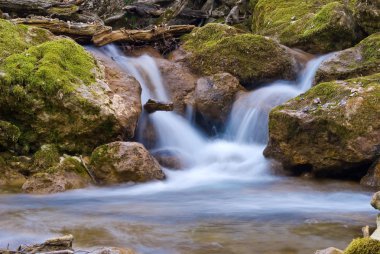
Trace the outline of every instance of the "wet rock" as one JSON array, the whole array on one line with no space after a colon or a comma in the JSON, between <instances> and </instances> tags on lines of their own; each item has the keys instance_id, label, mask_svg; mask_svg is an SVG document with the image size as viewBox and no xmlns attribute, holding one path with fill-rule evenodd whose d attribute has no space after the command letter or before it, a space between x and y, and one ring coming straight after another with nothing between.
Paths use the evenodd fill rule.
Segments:
<instances>
[{"instance_id":1,"label":"wet rock","mask_svg":"<svg viewBox=\"0 0 380 254\"><path fill-rule=\"evenodd\" d=\"M359 25L366 33L370 34L375 33L380 31L380 2L377 0L356 0L356 4L354 10L353 8L355 18L359 24Z\"/></svg>"},{"instance_id":2,"label":"wet rock","mask_svg":"<svg viewBox=\"0 0 380 254\"><path fill-rule=\"evenodd\" d=\"M95 149L91 157L91 167L94 173L95 178L102 184L110 184L130 182L144 182L152 180L163 180L165 176L158 162L149 153L143 145L135 142L114 142L109 144L103 145Z\"/></svg>"},{"instance_id":3,"label":"wet rock","mask_svg":"<svg viewBox=\"0 0 380 254\"><path fill-rule=\"evenodd\" d=\"M94 251L89 252L89 254L135 254L137 253L130 249L129 249L114 247L102 247L102 248L94 250Z\"/></svg>"},{"instance_id":4,"label":"wet rock","mask_svg":"<svg viewBox=\"0 0 380 254\"><path fill-rule=\"evenodd\" d=\"M161 166L166 168L173 169L182 169L185 165L185 161L183 157L178 152L171 150L160 150L152 153L153 157L158 161Z\"/></svg>"},{"instance_id":5,"label":"wet rock","mask_svg":"<svg viewBox=\"0 0 380 254\"><path fill-rule=\"evenodd\" d=\"M157 111L173 111L174 109L173 103L166 103L160 102L150 99L144 104L144 109L149 113L153 113Z\"/></svg>"},{"instance_id":6,"label":"wet rock","mask_svg":"<svg viewBox=\"0 0 380 254\"><path fill-rule=\"evenodd\" d=\"M192 72L181 60L177 59L177 62L170 61L163 59L155 59L158 66L161 72L163 80L164 85L168 91L170 99L174 105L174 110L181 113L185 112L186 104L192 104L192 98L194 90L195 90L196 82L199 77Z\"/></svg>"},{"instance_id":7,"label":"wet rock","mask_svg":"<svg viewBox=\"0 0 380 254\"><path fill-rule=\"evenodd\" d=\"M22 186L22 190L27 193L40 194L44 194L62 192L73 189L77 189L86 187L91 184L91 179L86 170L78 158L69 156L64 158L56 165L40 171L34 174L30 177L27 180Z\"/></svg>"},{"instance_id":8,"label":"wet rock","mask_svg":"<svg viewBox=\"0 0 380 254\"><path fill-rule=\"evenodd\" d=\"M322 250L315 251L317 252L314 254L341 254L345 253L343 251L333 247L332 247Z\"/></svg>"},{"instance_id":9,"label":"wet rock","mask_svg":"<svg viewBox=\"0 0 380 254\"><path fill-rule=\"evenodd\" d=\"M371 202L372 207L374 207L376 209L380 210L380 192L376 192L372 197Z\"/></svg>"},{"instance_id":10,"label":"wet rock","mask_svg":"<svg viewBox=\"0 0 380 254\"><path fill-rule=\"evenodd\" d=\"M194 29L193 32L183 37L184 43L183 48L190 53L185 56L189 65L196 71L205 75L210 75L222 72L227 72L238 78L242 84L252 84L280 79L291 79L295 78L296 72L296 62L293 56L289 53L287 49L273 40L262 36L249 33L243 33L243 31L226 25L211 23L203 27Z\"/></svg>"},{"instance_id":11,"label":"wet rock","mask_svg":"<svg viewBox=\"0 0 380 254\"><path fill-rule=\"evenodd\" d=\"M254 9L253 14L253 18L252 31L262 35L273 37L277 39L283 44L290 47L296 47L312 53L322 53L340 50L350 47L357 41L358 37L355 20L349 7L342 1L338 1L330 0L321 2L317 0L305 1L299 1L295 0L289 1L283 0L277 1L263 0L259 0Z\"/></svg>"},{"instance_id":12,"label":"wet rock","mask_svg":"<svg viewBox=\"0 0 380 254\"><path fill-rule=\"evenodd\" d=\"M225 122L228 116L234 102L235 96L239 91L245 91L245 87L241 86L237 78L228 73L221 73L198 79L197 84L194 95L195 105L196 109L204 118L220 122Z\"/></svg>"},{"instance_id":13,"label":"wet rock","mask_svg":"<svg viewBox=\"0 0 380 254\"><path fill-rule=\"evenodd\" d=\"M0 120L0 150L10 150L14 149L21 134L21 133L18 127L8 122Z\"/></svg>"},{"instance_id":14,"label":"wet rock","mask_svg":"<svg viewBox=\"0 0 380 254\"><path fill-rule=\"evenodd\" d=\"M48 143L57 145L60 150L75 153L89 153L97 146L104 143L134 136L134 131L139 113L141 109L141 102L128 89L138 88L138 82L131 78L121 86L111 88L106 82L104 72L92 56L79 45L69 39L59 39L54 41L46 42L40 45L31 47L23 53L15 54L6 58L0 68L0 72L4 72L4 77L0 81L0 88L4 96L0 96L0 118L7 121L19 123L18 127L22 134L18 142L24 147L29 147L33 151L37 150L42 144Z\"/></svg>"},{"instance_id":15,"label":"wet rock","mask_svg":"<svg viewBox=\"0 0 380 254\"><path fill-rule=\"evenodd\" d=\"M337 80L341 80L356 77L374 74L380 72L380 33L376 33L366 38L354 47L335 53L321 64L316 74L315 81L317 83L325 81Z\"/></svg>"},{"instance_id":16,"label":"wet rock","mask_svg":"<svg viewBox=\"0 0 380 254\"><path fill-rule=\"evenodd\" d=\"M25 182L26 181L26 177L17 171L5 165L0 162L0 189L1 191L12 192L20 192L22 186Z\"/></svg>"},{"instance_id":17,"label":"wet rock","mask_svg":"<svg viewBox=\"0 0 380 254\"><path fill-rule=\"evenodd\" d=\"M19 253L33 253L37 252L40 253L55 252L58 254L68 254L73 253L72 244L73 246L73 241L74 239L72 235L64 235L64 236L53 238L47 240L43 243L39 244L20 246L19 249Z\"/></svg>"},{"instance_id":18,"label":"wet rock","mask_svg":"<svg viewBox=\"0 0 380 254\"><path fill-rule=\"evenodd\" d=\"M56 146L49 144L45 145L44 145L34 154L33 159L33 167L35 171L45 170L49 168L57 165L60 161L60 155Z\"/></svg>"},{"instance_id":19,"label":"wet rock","mask_svg":"<svg viewBox=\"0 0 380 254\"><path fill-rule=\"evenodd\" d=\"M364 185L365 186L380 188L380 158L373 163L365 176L361 179L360 184Z\"/></svg>"},{"instance_id":20,"label":"wet rock","mask_svg":"<svg viewBox=\"0 0 380 254\"><path fill-rule=\"evenodd\" d=\"M270 114L269 125L270 138L269 143L265 151L265 155L281 161L286 168L295 172L313 172L316 176L359 177L364 175L369 164L374 161L377 156L380 133L379 110L378 95L380 87L379 82L380 74L342 81L336 81L319 84L303 94L272 110ZM318 105L312 101L317 98L321 101ZM302 109L306 107L310 108L306 111Z\"/></svg>"},{"instance_id":21,"label":"wet rock","mask_svg":"<svg viewBox=\"0 0 380 254\"><path fill-rule=\"evenodd\" d=\"M380 214L378 214L377 217L376 221L377 227L375 231L374 231L370 237L373 239L380 241ZM376 200L375 203L377 203L377 207L379 205L378 202L378 200ZM375 198L378 199L378 197ZM371 203L372 205L372 202Z\"/></svg>"}]
</instances>

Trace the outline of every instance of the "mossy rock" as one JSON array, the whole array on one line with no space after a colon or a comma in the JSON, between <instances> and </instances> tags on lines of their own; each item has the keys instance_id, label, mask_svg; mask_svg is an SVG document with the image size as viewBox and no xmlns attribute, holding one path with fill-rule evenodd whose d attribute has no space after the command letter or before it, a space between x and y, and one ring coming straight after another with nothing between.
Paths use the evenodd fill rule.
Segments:
<instances>
[{"instance_id":1,"label":"mossy rock","mask_svg":"<svg viewBox=\"0 0 380 254\"><path fill-rule=\"evenodd\" d=\"M341 80L374 74L380 72L380 33L375 33L361 41L361 42L354 47L336 53L322 63L317 71L315 79L317 83L322 81Z\"/></svg>"},{"instance_id":2,"label":"mossy rock","mask_svg":"<svg viewBox=\"0 0 380 254\"><path fill-rule=\"evenodd\" d=\"M363 176L366 172L366 167L377 157L380 132L380 74L376 74L359 78L342 81L334 81L319 84L303 94L272 110L270 114L269 125L270 138L269 143L265 151L265 155L280 160L288 170L308 170L319 176L356 177Z\"/></svg>"},{"instance_id":3,"label":"mossy rock","mask_svg":"<svg viewBox=\"0 0 380 254\"><path fill-rule=\"evenodd\" d=\"M53 34L47 30L30 26L20 25L13 24L12 22L6 20L0 19L0 63L7 57L15 53L19 53L24 51L32 46L40 44L54 38Z\"/></svg>"},{"instance_id":4,"label":"mossy rock","mask_svg":"<svg viewBox=\"0 0 380 254\"><path fill-rule=\"evenodd\" d=\"M51 167L56 166L60 161L60 155L58 149L53 145L51 145L47 144L49 145L44 145L34 154L33 163L33 167L34 167L36 171L45 170L46 170Z\"/></svg>"},{"instance_id":5,"label":"mossy rock","mask_svg":"<svg viewBox=\"0 0 380 254\"><path fill-rule=\"evenodd\" d=\"M104 74L93 57L86 50L71 39L58 39L33 46L21 53L14 54L6 58L0 66L0 72L4 73L0 79L0 118L10 122L18 126L22 133L19 139L20 147L23 147L22 152L26 153L36 151L42 144L55 144L60 150L72 153L89 153L98 145L115 140L125 135L126 125L125 121L119 119L120 115L115 107L121 103L111 98L109 86L104 81Z\"/></svg>"},{"instance_id":6,"label":"mossy rock","mask_svg":"<svg viewBox=\"0 0 380 254\"><path fill-rule=\"evenodd\" d=\"M356 0L355 5L353 9L355 18L357 21L360 27L368 34L370 34L380 32L380 1L376 0Z\"/></svg>"},{"instance_id":7,"label":"mossy rock","mask_svg":"<svg viewBox=\"0 0 380 254\"><path fill-rule=\"evenodd\" d=\"M279 79L291 79L295 77L294 60L287 50L274 41L265 37L248 33L242 33L242 31L226 25L211 23L203 27L195 29L193 32L183 38L184 42L183 48L190 52L189 59L189 63L192 68L201 74L210 75L222 72L227 72L239 78L242 83L247 83L251 84L269 81Z\"/></svg>"},{"instance_id":8,"label":"mossy rock","mask_svg":"<svg viewBox=\"0 0 380 254\"><path fill-rule=\"evenodd\" d=\"M18 127L8 122L0 120L0 150L12 150L14 149L21 134L21 133Z\"/></svg>"},{"instance_id":9,"label":"mossy rock","mask_svg":"<svg viewBox=\"0 0 380 254\"><path fill-rule=\"evenodd\" d=\"M346 249L343 254L380 254L380 241L374 239L368 238L356 238L358 239L354 239Z\"/></svg>"},{"instance_id":10,"label":"mossy rock","mask_svg":"<svg viewBox=\"0 0 380 254\"><path fill-rule=\"evenodd\" d=\"M324 53L344 49L352 46L358 39L356 24L350 8L342 3L345 1L317 0L304 1L296 0L281 0L277 1L269 0L259 0L254 9L252 31L256 33L277 38L281 43L290 47L297 47L312 53Z\"/></svg>"}]
</instances>

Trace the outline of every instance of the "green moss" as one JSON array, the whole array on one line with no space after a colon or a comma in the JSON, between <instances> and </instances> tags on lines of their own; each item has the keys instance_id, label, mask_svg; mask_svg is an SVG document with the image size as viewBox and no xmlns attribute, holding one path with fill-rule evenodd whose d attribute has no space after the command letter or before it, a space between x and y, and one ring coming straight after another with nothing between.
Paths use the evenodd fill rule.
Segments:
<instances>
[{"instance_id":1,"label":"green moss","mask_svg":"<svg viewBox=\"0 0 380 254\"><path fill-rule=\"evenodd\" d=\"M60 156L57 148L53 145L43 145L40 149L40 150L35 153L33 161L33 167L37 169L38 170L46 170L58 164L60 160Z\"/></svg>"},{"instance_id":2,"label":"green moss","mask_svg":"<svg viewBox=\"0 0 380 254\"><path fill-rule=\"evenodd\" d=\"M14 147L18 140L21 134L21 133L18 127L8 122L0 120L0 149L2 148L7 150L12 149L14 149Z\"/></svg>"},{"instance_id":3,"label":"green moss","mask_svg":"<svg viewBox=\"0 0 380 254\"><path fill-rule=\"evenodd\" d=\"M290 60L282 48L275 42L262 36L248 33L240 33L240 30L225 25L217 24L210 24L196 30L183 39L185 40L184 48L192 52L190 63L193 68L199 72L208 75L214 74L220 72L228 72L239 78L241 82L251 83L265 80L269 78L288 78L288 72L292 65Z\"/></svg>"},{"instance_id":4,"label":"green moss","mask_svg":"<svg viewBox=\"0 0 380 254\"><path fill-rule=\"evenodd\" d=\"M70 15L78 11L79 9L79 7L75 5L71 5L73 6L63 7L53 7L48 9L47 12L50 14L66 15Z\"/></svg>"},{"instance_id":5,"label":"green moss","mask_svg":"<svg viewBox=\"0 0 380 254\"><path fill-rule=\"evenodd\" d=\"M79 45L70 39L63 39L44 43L38 46L33 47L22 53L13 55L5 59L2 69L5 71L6 75L2 84L3 86L18 85L24 86L28 90L38 90L47 94L54 94L60 91L64 93L72 91L81 84L88 85L95 81L95 77L93 71L95 67L94 59Z\"/></svg>"},{"instance_id":6,"label":"green moss","mask_svg":"<svg viewBox=\"0 0 380 254\"><path fill-rule=\"evenodd\" d=\"M48 40L52 38L52 34L48 31L43 29L32 27L28 27L24 25L16 25L6 20L0 19L0 64L4 59L12 54L22 52L32 46L37 45Z\"/></svg>"},{"instance_id":7,"label":"green moss","mask_svg":"<svg viewBox=\"0 0 380 254\"><path fill-rule=\"evenodd\" d=\"M298 47L313 52L328 52L349 47L356 41L356 36L352 19L351 12L346 5L342 1L322 0L301 1L297 0L283 1L259 0L254 9L254 13L252 30L257 33L278 38L282 44L294 47Z\"/></svg>"},{"instance_id":8,"label":"green moss","mask_svg":"<svg viewBox=\"0 0 380 254\"><path fill-rule=\"evenodd\" d=\"M358 239L354 239L346 249L343 254L379 254L380 252L380 241L375 240L370 238L356 238Z\"/></svg>"}]
</instances>

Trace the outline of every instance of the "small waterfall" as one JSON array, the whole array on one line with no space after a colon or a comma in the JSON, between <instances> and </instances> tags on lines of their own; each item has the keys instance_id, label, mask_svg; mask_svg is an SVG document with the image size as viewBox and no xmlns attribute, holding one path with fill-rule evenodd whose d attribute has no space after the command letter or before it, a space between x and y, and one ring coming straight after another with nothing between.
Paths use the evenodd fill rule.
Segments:
<instances>
[{"instance_id":1,"label":"small waterfall","mask_svg":"<svg viewBox=\"0 0 380 254\"><path fill-rule=\"evenodd\" d=\"M226 137L240 143L253 143L266 144L268 140L268 117L271 109L304 92L311 88L315 74L319 66L329 55L325 55L312 60L308 63L305 69L300 74L298 78L295 82L283 81L278 81L243 95L235 102L231 113L226 133Z\"/></svg>"}]
</instances>

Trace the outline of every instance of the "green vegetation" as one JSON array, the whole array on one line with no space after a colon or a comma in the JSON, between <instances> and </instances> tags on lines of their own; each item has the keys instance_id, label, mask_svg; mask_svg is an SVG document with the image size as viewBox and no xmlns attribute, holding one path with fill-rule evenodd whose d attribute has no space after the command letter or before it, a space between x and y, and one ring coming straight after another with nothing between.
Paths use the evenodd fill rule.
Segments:
<instances>
[{"instance_id":1,"label":"green vegetation","mask_svg":"<svg viewBox=\"0 0 380 254\"><path fill-rule=\"evenodd\" d=\"M379 254L380 252L380 241L375 240L370 238L358 238L353 240L344 252L344 254Z\"/></svg>"}]
</instances>

